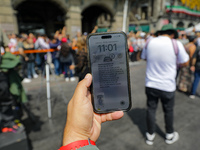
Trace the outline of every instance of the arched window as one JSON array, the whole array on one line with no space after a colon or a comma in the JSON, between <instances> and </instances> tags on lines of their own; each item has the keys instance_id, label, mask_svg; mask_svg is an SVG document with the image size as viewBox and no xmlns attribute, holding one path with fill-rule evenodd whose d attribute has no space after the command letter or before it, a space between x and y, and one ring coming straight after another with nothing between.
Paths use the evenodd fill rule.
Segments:
<instances>
[{"instance_id":1,"label":"arched window","mask_svg":"<svg viewBox=\"0 0 200 150\"><path fill-rule=\"evenodd\" d=\"M195 25L193 23L189 23L188 26L189 27L193 27Z\"/></svg>"},{"instance_id":2,"label":"arched window","mask_svg":"<svg viewBox=\"0 0 200 150\"><path fill-rule=\"evenodd\" d=\"M177 29L178 27L181 28L179 27L183 28L184 27L184 23L182 22L178 22L177 25Z\"/></svg>"}]
</instances>

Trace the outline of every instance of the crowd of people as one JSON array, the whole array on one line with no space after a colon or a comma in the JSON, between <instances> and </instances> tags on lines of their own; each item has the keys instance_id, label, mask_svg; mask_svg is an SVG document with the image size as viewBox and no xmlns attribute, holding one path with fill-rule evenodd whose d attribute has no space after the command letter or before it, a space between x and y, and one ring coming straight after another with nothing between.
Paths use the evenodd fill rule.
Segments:
<instances>
[{"instance_id":1,"label":"crowd of people","mask_svg":"<svg viewBox=\"0 0 200 150\"><path fill-rule=\"evenodd\" d=\"M68 34L66 33L66 29L64 26L62 30L56 31L54 35L48 37L44 34L38 34L34 35L33 33L25 34L27 33L22 33L18 35L14 34L8 34L9 42L8 46L10 52L13 53L18 52L22 65L20 73L23 78L24 78L23 83L30 83L32 78L37 78L39 73L45 76L44 65L45 67L45 62L49 63L53 63L54 69L54 73L59 77L64 77L66 81L75 81L74 72L79 77L80 81L88 71L87 62L87 56L86 41L87 33L82 34L78 31L76 35L73 39L70 39ZM48 51L50 48L55 50L52 52L43 52L38 50L44 50L45 49ZM96 32L97 28L95 26L93 32ZM36 50L31 53L27 52L31 50ZM4 50L2 47L2 53Z\"/></svg>"},{"instance_id":2,"label":"crowd of people","mask_svg":"<svg viewBox=\"0 0 200 150\"><path fill-rule=\"evenodd\" d=\"M196 62L200 45L200 32L198 31L193 30L192 32L188 33L184 31L178 31L177 34L176 40L181 42L184 47L185 50L189 56L189 61L188 61L186 66L184 66L178 65L177 70L177 86L178 90L184 92L188 94L191 94L189 98L195 98L196 91L199 80L197 72L199 71L198 61ZM146 33L139 31L135 33L133 32L129 32L128 37L128 43L130 60L133 61L137 61L141 59L141 54L143 50L148 44L151 38L157 37L158 36L158 32L154 33L155 32ZM193 75L193 74L195 74L195 81Z\"/></svg>"},{"instance_id":3,"label":"crowd of people","mask_svg":"<svg viewBox=\"0 0 200 150\"><path fill-rule=\"evenodd\" d=\"M39 73L45 74L44 69L45 62L53 63L54 69L54 73L59 77L65 77L65 81L75 81L74 75L77 75L81 80L89 70L87 66L87 53L86 42L87 34L86 32L82 34L78 31L75 37L71 39L70 38L66 31L65 27L61 30L56 31L54 35L48 37L44 34L22 33L18 35L14 34L8 34L9 42L9 51L12 53L18 52L21 61L22 67L20 73L23 78L24 78L23 83L30 83L32 78L37 78ZM140 56L143 48L145 44L147 38L151 37L153 34L147 34L144 32L138 31L137 33L131 32L128 35L128 41L129 49L130 61L136 61L140 60ZM43 49L55 49L55 51L53 52L42 53L38 51L31 53L26 53L26 51L31 50L40 50ZM96 25L92 32L93 33L97 32L98 27ZM2 48L1 52L4 52L4 49Z\"/></svg>"},{"instance_id":4,"label":"crowd of people","mask_svg":"<svg viewBox=\"0 0 200 150\"><path fill-rule=\"evenodd\" d=\"M186 33L183 31L177 32L177 30L173 28L171 24L166 25L160 30L154 33L147 33L139 31L135 33L130 31L127 35L128 39L127 39L130 61L138 61L143 58L147 62L146 75L145 90L147 98L147 113L146 120L147 124L146 141L147 145L153 145L155 134L155 116L159 98L162 104L165 118L166 138L165 142L170 145L179 139L179 134L173 129L173 112L175 97L176 85L179 91L188 93L191 98L195 98L196 92L200 78L200 33L194 31L190 33ZM24 78L23 82L31 82L31 78L37 78L39 73L45 76L44 68L45 62L54 63L54 73L59 77L64 77L66 82L75 80L74 76L77 75L81 81L78 85L73 97L68 106L68 114L66 126L64 133L63 144L64 147L80 140L87 140L89 143L97 140L100 133L100 128L93 128L91 127L101 126L101 123L110 120L120 119L123 115L123 112L118 112L100 115L93 113L91 101L91 96L87 90L90 86L92 81L92 75L86 75L89 71L87 55L87 48L86 44L87 32L82 35L79 31L74 39L70 39L66 32L65 26L62 30L56 32L52 37L48 37L42 34L36 36L31 33L17 35L13 34L9 35L9 41L8 48L4 51L16 52L14 51L19 51L22 66L20 75ZM52 52L38 53L26 53L26 51L34 49L38 50L47 49L56 49ZM86 109L82 108L82 105L77 105L77 103L84 103L84 106L91 109ZM92 32L92 34L96 32L97 28L96 26ZM76 127L77 130L72 133L71 131ZM78 125L77 121L81 121ZM78 135L87 135L83 136L76 136ZM89 137L93 141L88 140ZM76 133L78 129L78 134Z\"/></svg>"}]
</instances>

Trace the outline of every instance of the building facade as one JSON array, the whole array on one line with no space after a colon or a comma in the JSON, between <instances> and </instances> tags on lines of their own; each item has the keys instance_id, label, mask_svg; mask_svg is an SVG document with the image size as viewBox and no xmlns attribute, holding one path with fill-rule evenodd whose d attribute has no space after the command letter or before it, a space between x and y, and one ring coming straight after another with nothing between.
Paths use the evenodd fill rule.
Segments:
<instances>
[{"instance_id":1,"label":"building facade","mask_svg":"<svg viewBox=\"0 0 200 150\"><path fill-rule=\"evenodd\" d=\"M124 0L0 0L0 23L3 29L8 33L15 32L13 33L26 32L33 32L44 29L44 33L51 34L65 26L67 27L67 32L73 37L76 31L87 32L91 32L95 25L99 25L99 30L111 30L115 31L122 30L123 14L123 8Z\"/></svg>"},{"instance_id":2,"label":"building facade","mask_svg":"<svg viewBox=\"0 0 200 150\"><path fill-rule=\"evenodd\" d=\"M130 8L129 17L130 30L137 31L137 30L150 31L154 31L160 29L164 24L168 24L170 22L172 23L174 27L180 30L193 26L200 22L200 3L198 3L198 0L134 0L136 1L132 1ZM190 4L194 7L190 7L189 3L190 1Z\"/></svg>"},{"instance_id":3,"label":"building facade","mask_svg":"<svg viewBox=\"0 0 200 150\"><path fill-rule=\"evenodd\" d=\"M121 31L123 23L123 14L124 4L125 0L0 0L0 27L8 33L35 32L43 32L49 35L53 34L56 30L60 29L64 26L68 27L67 28L67 32L73 37L77 31L90 33L96 24L99 26L98 32L110 30L113 31ZM188 4L187 0L129 0L129 5L127 21L127 29L135 31L140 30L147 32L154 30L154 31L161 28L161 26L168 23L170 19L174 26L175 27L183 29L196 24L200 21L198 6L198 3L194 6L190 8ZM194 16L194 10L196 13Z\"/></svg>"}]
</instances>

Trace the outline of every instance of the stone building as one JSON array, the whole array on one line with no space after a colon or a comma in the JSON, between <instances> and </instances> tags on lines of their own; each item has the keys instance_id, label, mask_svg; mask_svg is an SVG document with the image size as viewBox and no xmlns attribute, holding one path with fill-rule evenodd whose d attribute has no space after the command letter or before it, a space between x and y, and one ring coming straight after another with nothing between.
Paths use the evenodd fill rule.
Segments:
<instances>
[{"instance_id":1,"label":"stone building","mask_svg":"<svg viewBox=\"0 0 200 150\"><path fill-rule=\"evenodd\" d=\"M130 27L129 29L134 31L139 30L147 31L155 30L153 31L160 29L164 24L168 24L170 19L174 27L175 27L180 30L193 26L198 23L200 22L200 10L197 10L197 7L200 7L200 3L194 3L197 5L192 9L191 9L182 2L186 0L134 0L136 1L132 1L130 8L129 15L129 23ZM187 0L190 1L196 1L194 0Z\"/></svg>"},{"instance_id":2,"label":"stone building","mask_svg":"<svg viewBox=\"0 0 200 150\"><path fill-rule=\"evenodd\" d=\"M125 0L0 0L0 25L7 33L36 32L44 32L49 35L53 34L56 30L60 29L64 26L67 26L67 31L72 37L76 35L76 31L87 32L91 32L95 25L98 25L99 27L98 31L107 31L108 29L112 31L121 31L123 22L123 14L124 4ZM147 32L152 30L156 30L160 28L164 24L168 23L169 14L171 14L171 20L175 27L186 28L195 24L199 22L199 15L195 16L188 13L184 13L184 11L178 11L177 12L178 8L185 9L189 9L181 2L184 0L175 0L173 7L169 7L172 0L129 0L129 11L127 19L127 29L136 31L137 30L142 30ZM173 13L169 13L169 9L173 9ZM197 15L200 12L196 11Z\"/></svg>"},{"instance_id":3,"label":"stone building","mask_svg":"<svg viewBox=\"0 0 200 150\"><path fill-rule=\"evenodd\" d=\"M99 25L99 30L105 31L109 29L114 31L122 30L123 14L123 8L124 0L0 0L0 23L3 29L8 33L15 32L13 33L26 32L33 32L44 29L47 34L49 35L53 33L57 30L65 26L67 27L67 31L72 37L78 31L87 32L91 32L95 25Z\"/></svg>"}]
</instances>

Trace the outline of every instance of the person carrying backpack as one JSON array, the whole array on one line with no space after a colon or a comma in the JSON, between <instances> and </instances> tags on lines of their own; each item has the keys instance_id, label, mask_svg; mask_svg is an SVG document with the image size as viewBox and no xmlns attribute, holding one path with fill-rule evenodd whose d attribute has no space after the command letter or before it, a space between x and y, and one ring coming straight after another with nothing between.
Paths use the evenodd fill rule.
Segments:
<instances>
[{"instance_id":1,"label":"person carrying backpack","mask_svg":"<svg viewBox=\"0 0 200 150\"><path fill-rule=\"evenodd\" d=\"M177 71L177 63L183 66L189 59L188 55L185 50L182 44L178 41L174 41L178 36L177 31L173 28L172 24L168 24L163 26L161 30L156 33L160 36L151 39L148 44L148 45L144 47L142 53L141 58L146 60L147 64L146 69L146 82L145 86L146 86L145 90L147 98L147 114L146 118L147 124L146 140L146 144L153 145L155 136L156 126L155 120L156 116L156 111L158 104L160 98L162 105L164 114L166 135L165 140L166 144L172 144L178 140L179 136L178 132L174 131L173 122L173 112L175 99L176 81L175 79ZM174 46L176 42L178 49L178 53L176 52Z\"/></svg>"}]
</instances>

